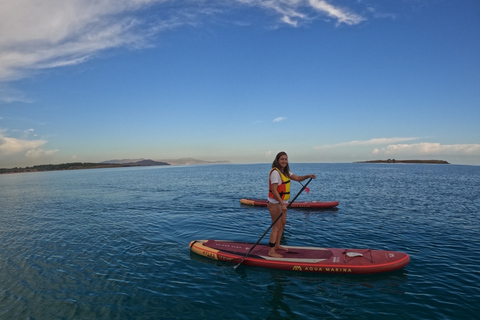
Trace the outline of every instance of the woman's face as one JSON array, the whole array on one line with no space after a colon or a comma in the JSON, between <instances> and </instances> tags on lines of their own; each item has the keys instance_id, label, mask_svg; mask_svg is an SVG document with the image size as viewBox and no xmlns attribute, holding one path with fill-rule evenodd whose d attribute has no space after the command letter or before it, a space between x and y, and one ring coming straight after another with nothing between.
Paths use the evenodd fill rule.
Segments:
<instances>
[{"instance_id":1,"label":"woman's face","mask_svg":"<svg viewBox=\"0 0 480 320\"><path fill-rule=\"evenodd\" d=\"M287 155L282 155L279 159L279 163L282 168L282 169L286 167L288 163L288 159Z\"/></svg>"}]
</instances>

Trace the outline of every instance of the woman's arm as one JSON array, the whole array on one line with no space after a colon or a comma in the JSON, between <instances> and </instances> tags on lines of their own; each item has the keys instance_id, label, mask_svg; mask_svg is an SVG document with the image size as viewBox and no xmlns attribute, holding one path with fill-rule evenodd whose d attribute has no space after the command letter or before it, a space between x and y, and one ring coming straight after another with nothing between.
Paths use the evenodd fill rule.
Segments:
<instances>
[{"instance_id":1,"label":"woman's arm","mask_svg":"<svg viewBox=\"0 0 480 320\"><path fill-rule=\"evenodd\" d=\"M314 174L309 175L297 176L294 174L293 173L290 177L292 180L297 181L303 181L309 178L311 178L316 179L316 175Z\"/></svg>"}]
</instances>

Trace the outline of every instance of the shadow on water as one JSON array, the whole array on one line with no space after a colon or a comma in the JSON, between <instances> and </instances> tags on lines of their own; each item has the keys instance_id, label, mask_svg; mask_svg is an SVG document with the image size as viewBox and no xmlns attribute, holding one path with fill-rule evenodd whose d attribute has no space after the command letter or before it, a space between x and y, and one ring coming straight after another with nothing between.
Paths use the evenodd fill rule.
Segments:
<instances>
[{"instance_id":1,"label":"shadow on water","mask_svg":"<svg viewBox=\"0 0 480 320\"><path fill-rule=\"evenodd\" d=\"M295 212L302 213L310 213L314 214L317 213L321 213L338 212L339 208L338 207L328 208L307 208L299 207L297 208L289 208L289 213L297 213ZM244 204L239 205L243 208L247 208L255 210L266 210L266 207L257 206L253 206Z\"/></svg>"}]
</instances>

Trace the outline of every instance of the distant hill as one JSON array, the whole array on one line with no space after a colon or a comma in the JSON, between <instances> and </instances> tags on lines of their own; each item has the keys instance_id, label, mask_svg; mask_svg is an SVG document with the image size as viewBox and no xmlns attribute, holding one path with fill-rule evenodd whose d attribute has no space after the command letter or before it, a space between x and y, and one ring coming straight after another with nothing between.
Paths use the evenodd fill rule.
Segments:
<instances>
[{"instance_id":1,"label":"distant hill","mask_svg":"<svg viewBox=\"0 0 480 320\"><path fill-rule=\"evenodd\" d=\"M207 161L190 158L185 158L173 160L156 161L154 160L141 158L143 159L131 159L109 160L98 163L84 163L80 162L56 164L38 165L30 167L18 168L19 167L11 168L0 168L0 174L10 173L33 172L67 170L90 169L108 168L125 167L146 166L180 165L216 164L225 163L231 163L228 161Z\"/></svg>"},{"instance_id":2,"label":"distant hill","mask_svg":"<svg viewBox=\"0 0 480 320\"><path fill-rule=\"evenodd\" d=\"M132 160L122 159L124 160L111 160L102 162L100 163L107 164L120 164L124 166L151 166L166 165L170 165L169 163L151 160L150 159Z\"/></svg>"},{"instance_id":3,"label":"distant hill","mask_svg":"<svg viewBox=\"0 0 480 320\"><path fill-rule=\"evenodd\" d=\"M168 163L159 161L149 160L143 160L139 161L130 163L127 163L127 165L132 165L145 166L149 166L166 165L171 165Z\"/></svg>"},{"instance_id":4,"label":"distant hill","mask_svg":"<svg viewBox=\"0 0 480 320\"><path fill-rule=\"evenodd\" d=\"M230 161L208 161L200 160L192 158L182 158L178 159L172 159L160 160L173 165L189 165L208 164L215 164L230 163Z\"/></svg>"},{"instance_id":5,"label":"distant hill","mask_svg":"<svg viewBox=\"0 0 480 320\"><path fill-rule=\"evenodd\" d=\"M100 163L111 164L134 165L147 165L145 166L152 165L188 165L209 164L213 164L230 163L230 161L208 161L191 158L170 159L166 160L154 160L141 158L139 159L131 159L111 160L107 160Z\"/></svg>"},{"instance_id":6,"label":"distant hill","mask_svg":"<svg viewBox=\"0 0 480 320\"><path fill-rule=\"evenodd\" d=\"M0 168L0 174L9 173L35 172L52 171L72 170L87 169L91 169L110 168L125 167L129 165L116 164L104 163L105 164L99 163L88 163L76 162L74 163L51 164L41 165L35 165L37 166L18 168L19 167L11 168Z\"/></svg>"},{"instance_id":7,"label":"distant hill","mask_svg":"<svg viewBox=\"0 0 480 320\"><path fill-rule=\"evenodd\" d=\"M84 163L80 162L56 164L38 165L30 167L18 168L0 168L0 174L9 173L34 172L51 171L71 170L86 169L114 168L123 167L150 166L169 165L168 163L150 160L146 160L134 161L133 162L110 160L112 161L108 161L99 163Z\"/></svg>"},{"instance_id":8,"label":"distant hill","mask_svg":"<svg viewBox=\"0 0 480 320\"><path fill-rule=\"evenodd\" d=\"M112 164L122 164L133 163L146 160L147 159L141 158L139 159L127 159L111 160L103 161L99 163Z\"/></svg>"},{"instance_id":9,"label":"distant hill","mask_svg":"<svg viewBox=\"0 0 480 320\"><path fill-rule=\"evenodd\" d=\"M355 162L358 163L411 163L430 164L450 164L446 161L442 160L402 160L388 159L386 160L379 160L363 161Z\"/></svg>"}]
</instances>

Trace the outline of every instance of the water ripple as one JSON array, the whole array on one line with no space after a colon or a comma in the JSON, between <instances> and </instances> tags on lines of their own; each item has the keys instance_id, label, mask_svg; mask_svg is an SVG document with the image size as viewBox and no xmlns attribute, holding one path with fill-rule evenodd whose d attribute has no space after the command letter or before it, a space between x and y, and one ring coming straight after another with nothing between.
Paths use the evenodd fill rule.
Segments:
<instances>
[{"instance_id":1,"label":"water ripple","mask_svg":"<svg viewBox=\"0 0 480 320\"><path fill-rule=\"evenodd\" d=\"M201 257L188 251L190 240L212 238L255 242L270 225L268 209L239 205L240 197L264 198L269 164L233 165L133 168L37 173L0 176L0 289L0 319L32 318L137 319L201 319L224 318L248 319L343 319L356 317L372 319L391 317L406 319L472 319L479 313L480 251L480 194L480 171L478 167L460 166L332 164L292 164L295 173L317 172L318 178L309 185L310 193L301 195L298 200L341 201L336 210L289 210L283 241L287 244L330 247L351 247L396 250L409 253L412 261L404 270L384 275L356 276L304 274L244 267L235 270L231 264ZM299 192L301 185L293 183L292 193Z\"/></svg>"}]
</instances>

